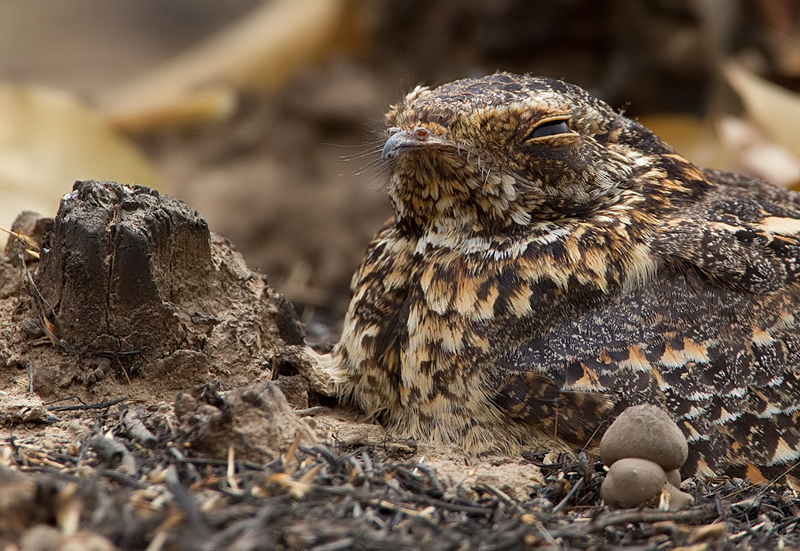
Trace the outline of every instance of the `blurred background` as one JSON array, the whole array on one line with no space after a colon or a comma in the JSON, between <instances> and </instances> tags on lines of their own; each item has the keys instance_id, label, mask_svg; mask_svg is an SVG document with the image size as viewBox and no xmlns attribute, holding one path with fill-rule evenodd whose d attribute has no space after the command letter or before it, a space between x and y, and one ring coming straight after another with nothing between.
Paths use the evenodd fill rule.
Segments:
<instances>
[{"instance_id":1,"label":"blurred background","mask_svg":"<svg viewBox=\"0 0 800 551\"><path fill-rule=\"evenodd\" d=\"M385 176L376 161L384 111L417 84L433 85L502 70L561 78L580 85L652 128L684 155L701 165L748 173L791 188L800 180L800 49L797 0L565 0L558 2L519 0L71 0L0 1L0 227L9 228L16 213L26 207L51 216L75 179L108 179L151 186L182 199L204 215L212 230L227 237L254 267L267 274L271 285L291 299L307 324L311 340L334 341L349 298L348 284L370 238L391 212L383 188Z\"/></svg>"}]
</instances>

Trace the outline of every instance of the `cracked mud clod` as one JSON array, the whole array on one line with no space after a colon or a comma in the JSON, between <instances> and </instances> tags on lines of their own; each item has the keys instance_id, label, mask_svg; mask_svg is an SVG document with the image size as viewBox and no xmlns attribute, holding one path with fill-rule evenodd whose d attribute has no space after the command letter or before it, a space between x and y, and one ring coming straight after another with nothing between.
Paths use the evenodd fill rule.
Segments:
<instances>
[{"instance_id":1,"label":"cracked mud clod","mask_svg":"<svg viewBox=\"0 0 800 551\"><path fill-rule=\"evenodd\" d=\"M140 186L127 187L113 182L78 181L62 201L51 232L43 240L41 258L33 280L35 302L28 319L47 330L52 341L69 359L36 361L38 392L44 396L61 395L67 387L81 395L87 389L106 388L117 380L138 388L136 380L148 381L147 396L157 389L156 399L172 398L175 392L206 381L219 381L228 389L268 376L273 359L286 343L298 344L305 336L290 304L268 286L264 276L248 269L243 259L226 240L210 232L204 218L181 201ZM42 348L37 354L51 354Z\"/></svg>"}]
</instances>

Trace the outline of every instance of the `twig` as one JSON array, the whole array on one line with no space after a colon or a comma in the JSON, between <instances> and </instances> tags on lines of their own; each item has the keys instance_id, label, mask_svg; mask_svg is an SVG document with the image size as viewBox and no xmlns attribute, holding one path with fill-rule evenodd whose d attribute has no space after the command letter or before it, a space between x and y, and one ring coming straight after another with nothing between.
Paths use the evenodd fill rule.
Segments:
<instances>
[{"instance_id":1,"label":"twig","mask_svg":"<svg viewBox=\"0 0 800 551\"><path fill-rule=\"evenodd\" d=\"M584 537L590 533L601 532L611 526L633 523L648 523L669 521L676 522L694 522L703 521L719 517L714 503L700 507L679 511L629 510L605 514L586 525L577 527L573 524L574 529L566 529L558 533L559 536L568 537Z\"/></svg>"},{"instance_id":2,"label":"twig","mask_svg":"<svg viewBox=\"0 0 800 551\"><path fill-rule=\"evenodd\" d=\"M194 481L201 480L202 478L192 462L187 460L180 450L174 446L168 446L168 453L178 460L182 464L184 465ZM227 465L227 461L223 461L223 465Z\"/></svg>"},{"instance_id":3,"label":"twig","mask_svg":"<svg viewBox=\"0 0 800 551\"><path fill-rule=\"evenodd\" d=\"M147 447L153 446L157 441L157 439L144 424L140 418L141 410L137 408L136 410L128 409L122 415L120 421L122 425L125 429L129 437Z\"/></svg>"},{"instance_id":4,"label":"twig","mask_svg":"<svg viewBox=\"0 0 800 551\"><path fill-rule=\"evenodd\" d=\"M442 496L445 492L444 487L439 479L436 475L435 471L429 466L420 461L415 467L415 469L418 469L425 474L431 483L434 487L434 490L438 496ZM371 463L369 469L371 472ZM366 461L365 463L365 471L366 469ZM363 453L366 455L366 452Z\"/></svg>"},{"instance_id":5,"label":"twig","mask_svg":"<svg viewBox=\"0 0 800 551\"><path fill-rule=\"evenodd\" d=\"M125 472L133 475L137 473L137 467L135 458L123 443L112 438L101 435L96 435L89 439L87 443L95 451L102 461L117 468L123 469Z\"/></svg>"},{"instance_id":6,"label":"twig","mask_svg":"<svg viewBox=\"0 0 800 551\"><path fill-rule=\"evenodd\" d=\"M112 480L121 484L138 490L142 490L150 488L152 486L141 482L129 475L111 470L106 469L99 471L99 475Z\"/></svg>"},{"instance_id":7,"label":"twig","mask_svg":"<svg viewBox=\"0 0 800 551\"><path fill-rule=\"evenodd\" d=\"M178 450L173 447L169 450L175 450L170 452L177 461L182 464L210 466L214 467L225 467L229 464L227 460L208 458L198 458L186 457ZM263 465L247 461L235 460L236 469L240 471L250 470L253 471L264 471L264 466Z\"/></svg>"},{"instance_id":8,"label":"twig","mask_svg":"<svg viewBox=\"0 0 800 551\"><path fill-rule=\"evenodd\" d=\"M58 403L63 402L70 400L76 400L82 404L86 405L86 402L83 401L80 396L76 395L73 395L65 397L46 402L44 402L44 405L47 406Z\"/></svg>"},{"instance_id":9,"label":"twig","mask_svg":"<svg viewBox=\"0 0 800 551\"><path fill-rule=\"evenodd\" d=\"M58 338L55 334L53 325L44 309L42 305L46 305L49 310L50 315L54 315L55 310L47 301L41 293L36 285L24 259L24 255L20 255L22 266L26 276L26 281L28 285L28 294L32 297L41 321L41 328L53 344L58 346L68 353L72 352L71 348L66 340Z\"/></svg>"},{"instance_id":10,"label":"twig","mask_svg":"<svg viewBox=\"0 0 800 551\"><path fill-rule=\"evenodd\" d=\"M231 443L228 448L228 463L226 471L227 480L233 493L239 495L243 494L241 489L240 489L236 480L235 455L235 448Z\"/></svg>"},{"instance_id":11,"label":"twig","mask_svg":"<svg viewBox=\"0 0 800 551\"><path fill-rule=\"evenodd\" d=\"M480 484L475 487L475 491L480 491L492 494L499 499L499 500L513 508L515 511L521 514L523 511L517 502L501 490L485 484Z\"/></svg>"},{"instance_id":12,"label":"twig","mask_svg":"<svg viewBox=\"0 0 800 551\"><path fill-rule=\"evenodd\" d=\"M181 483L176 469L174 465L170 465L167 470L165 480L167 487L172 494L179 508L183 511L190 529L190 533L200 541L209 534L209 529L198 509L193 495Z\"/></svg>"},{"instance_id":13,"label":"twig","mask_svg":"<svg viewBox=\"0 0 800 551\"><path fill-rule=\"evenodd\" d=\"M0 231L2 231L19 240L26 244L29 248L35 251L38 251L40 245L34 240L26 235L19 233L0 227Z\"/></svg>"},{"instance_id":14,"label":"twig","mask_svg":"<svg viewBox=\"0 0 800 551\"><path fill-rule=\"evenodd\" d=\"M491 515L495 508L493 508L478 506L471 506L452 503L429 497L425 495L413 495L407 496L407 500L413 503L431 505L456 512L461 512L469 514L487 516Z\"/></svg>"},{"instance_id":15,"label":"twig","mask_svg":"<svg viewBox=\"0 0 800 551\"><path fill-rule=\"evenodd\" d=\"M545 527L541 522L537 522L535 526L538 531L542 537L548 544L551 547L556 548L556 549L560 547L557 541L549 531Z\"/></svg>"},{"instance_id":16,"label":"twig","mask_svg":"<svg viewBox=\"0 0 800 551\"><path fill-rule=\"evenodd\" d=\"M565 507L567 503L579 490L582 486L584 482L585 478L581 477L573 486L567 494L553 509L551 514L555 514L559 512Z\"/></svg>"},{"instance_id":17,"label":"twig","mask_svg":"<svg viewBox=\"0 0 800 551\"><path fill-rule=\"evenodd\" d=\"M48 407L47 410L52 412L61 411L82 411L96 409L105 409L117 404L127 399L128 398L124 396L116 399L109 400L94 404L86 404L70 406L64 406Z\"/></svg>"},{"instance_id":18,"label":"twig","mask_svg":"<svg viewBox=\"0 0 800 551\"><path fill-rule=\"evenodd\" d=\"M302 417L303 416L312 416L322 412L325 410L325 407L321 406L308 407L310 408L298 409L294 410L294 413L298 416Z\"/></svg>"}]
</instances>

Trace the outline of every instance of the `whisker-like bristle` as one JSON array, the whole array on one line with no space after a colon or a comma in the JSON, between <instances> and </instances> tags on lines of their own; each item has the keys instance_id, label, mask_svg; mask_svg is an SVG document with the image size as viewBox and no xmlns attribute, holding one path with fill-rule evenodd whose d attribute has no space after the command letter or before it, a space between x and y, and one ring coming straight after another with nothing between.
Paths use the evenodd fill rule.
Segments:
<instances>
[{"instance_id":1,"label":"whisker-like bristle","mask_svg":"<svg viewBox=\"0 0 800 551\"><path fill-rule=\"evenodd\" d=\"M384 140L371 140L365 143L353 144L335 144L329 143L325 145L332 147L347 149L359 149L360 151L348 154L340 155L340 159L347 162L375 155L380 153L384 144Z\"/></svg>"},{"instance_id":2,"label":"whisker-like bristle","mask_svg":"<svg viewBox=\"0 0 800 551\"><path fill-rule=\"evenodd\" d=\"M382 145L385 141L385 137L380 139L372 140L356 144L339 144L327 142L324 143L325 146L340 148L347 148L351 149L368 147Z\"/></svg>"},{"instance_id":3,"label":"whisker-like bristle","mask_svg":"<svg viewBox=\"0 0 800 551\"><path fill-rule=\"evenodd\" d=\"M353 174L360 176L372 173L376 173L381 170L386 166L384 161L379 158L370 162L363 166Z\"/></svg>"},{"instance_id":4,"label":"whisker-like bristle","mask_svg":"<svg viewBox=\"0 0 800 551\"><path fill-rule=\"evenodd\" d=\"M379 154L382 150L382 147L378 147L371 149L365 150L361 152L350 155L345 155L339 156L343 161L348 162L355 160L364 158Z\"/></svg>"}]
</instances>

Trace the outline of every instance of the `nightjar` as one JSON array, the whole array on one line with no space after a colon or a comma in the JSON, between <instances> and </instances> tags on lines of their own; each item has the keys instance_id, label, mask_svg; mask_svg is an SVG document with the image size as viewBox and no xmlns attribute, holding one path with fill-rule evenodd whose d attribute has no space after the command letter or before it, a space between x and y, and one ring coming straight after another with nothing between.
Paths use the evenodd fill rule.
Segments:
<instances>
[{"instance_id":1,"label":"nightjar","mask_svg":"<svg viewBox=\"0 0 800 551\"><path fill-rule=\"evenodd\" d=\"M576 86L555 80L500 73L482 78L461 80L433 89L418 87L385 115L389 134L381 154L390 171L388 189L395 215L375 237L352 282L353 295L340 341L324 366L337 392L397 434L435 443L455 443L469 452L514 451L527 447L563 450L596 446L609 422L627 406L653 402L674 417L689 441L690 454L683 475L739 474L758 480L762 468L794 463L800 450L800 196L758 180L694 166L647 129Z\"/></svg>"}]
</instances>

